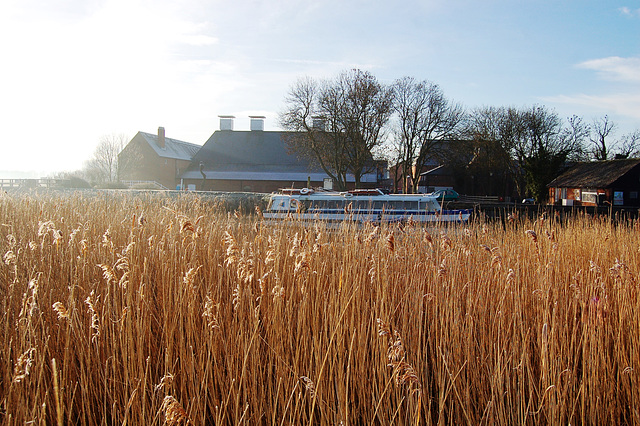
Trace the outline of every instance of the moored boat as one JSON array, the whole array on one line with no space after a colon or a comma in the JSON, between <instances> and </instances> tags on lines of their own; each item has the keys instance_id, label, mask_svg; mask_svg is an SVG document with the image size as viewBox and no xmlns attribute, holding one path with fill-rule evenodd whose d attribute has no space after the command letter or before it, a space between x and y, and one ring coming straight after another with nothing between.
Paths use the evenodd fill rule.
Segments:
<instances>
[{"instance_id":1,"label":"moored boat","mask_svg":"<svg viewBox=\"0 0 640 426\"><path fill-rule=\"evenodd\" d=\"M324 191L315 191L309 188L300 189L284 189L277 193L271 194L267 209L264 213L264 217L268 219L282 219L293 216L305 220L323 220L334 221L353 220L363 222L400 222L404 221L425 222L466 222L469 218L471 210L444 210L435 196L424 194L386 194L378 189L367 189L342 192Z\"/></svg>"}]
</instances>

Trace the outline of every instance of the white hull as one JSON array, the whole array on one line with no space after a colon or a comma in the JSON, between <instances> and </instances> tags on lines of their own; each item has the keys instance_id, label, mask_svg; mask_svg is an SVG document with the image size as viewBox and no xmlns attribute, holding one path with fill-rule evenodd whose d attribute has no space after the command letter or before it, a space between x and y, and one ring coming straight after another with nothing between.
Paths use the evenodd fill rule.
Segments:
<instances>
[{"instance_id":1,"label":"white hull","mask_svg":"<svg viewBox=\"0 0 640 426\"><path fill-rule=\"evenodd\" d=\"M396 195L384 194L376 190L347 192L348 193L316 193L304 189L288 193L280 194L272 194L268 209L263 214L266 219L280 220L289 218L302 220L347 221L382 223L404 222L411 221L418 223L465 222L470 218L471 210L443 210L435 198L427 195L400 194Z\"/></svg>"},{"instance_id":2,"label":"white hull","mask_svg":"<svg viewBox=\"0 0 640 426\"><path fill-rule=\"evenodd\" d=\"M427 213L419 212L411 213L411 212L392 214L386 213L382 214L372 213L356 213L352 214L336 213L308 213L286 212L266 212L262 215L267 219L276 219L280 220L290 218L305 220L342 221L348 220L360 222L364 223L368 222L377 223L387 223L411 221L419 223L452 222L466 222L470 216L470 212L466 210L458 211L445 211L441 213L431 212Z\"/></svg>"}]
</instances>

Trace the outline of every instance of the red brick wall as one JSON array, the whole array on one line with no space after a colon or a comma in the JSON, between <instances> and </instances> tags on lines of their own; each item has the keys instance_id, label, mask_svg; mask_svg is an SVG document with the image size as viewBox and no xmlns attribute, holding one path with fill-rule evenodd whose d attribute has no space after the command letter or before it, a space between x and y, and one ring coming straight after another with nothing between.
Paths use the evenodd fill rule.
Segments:
<instances>
[{"instance_id":1,"label":"red brick wall","mask_svg":"<svg viewBox=\"0 0 640 426\"><path fill-rule=\"evenodd\" d=\"M288 181L267 181L261 180L257 181L249 180L206 180L203 187L203 180L184 180L185 188L190 184L196 185L196 190L213 191L238 192L248 192L269 193L277 191L282 188L287 188L291 187L298 188L302 188L307 186L307 181L298 181L294 182ZM312 187L322 187L323 182L311 181Z\"/></svg>"},{"instance_id":2,"label":"red brick wall","mask_svg":"<svg viewBox=\"0 0 640 426\"><path fill-rule=\"evenodd\" d=\"M159 157L157 154L142 137L136 136L123 150L119 155L120 171L119 180L134 180L155 181L170 189L175 189L179 182L179 175L186 170L190 163L189 161L166 158Z\"/></svg>"}]
</instances>

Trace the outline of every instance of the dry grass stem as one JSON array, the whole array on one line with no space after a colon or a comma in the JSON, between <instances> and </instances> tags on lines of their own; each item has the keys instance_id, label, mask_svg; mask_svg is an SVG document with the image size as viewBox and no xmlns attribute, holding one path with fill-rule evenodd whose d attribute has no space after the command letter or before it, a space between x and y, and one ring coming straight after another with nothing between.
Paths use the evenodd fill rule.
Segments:
<instances>
[{"instance_id":1,"label":"dry grass stem","mask_svg":"<svg viewBox=\"0 0 640 426\"><path fill-rule=\"evenodd\" d=\"M213 199L206 193L118 192L31 192L0 194L0 360L0 424L125 424L129 425L244 424L640 424L640 325L637 314L640 303L640 221L631 217L572 215L510 213L495 221L477 217L466 225L374 224L303 222L294 214L277 224L263 219L261 210Z\"/></svg>"}]
</instances>

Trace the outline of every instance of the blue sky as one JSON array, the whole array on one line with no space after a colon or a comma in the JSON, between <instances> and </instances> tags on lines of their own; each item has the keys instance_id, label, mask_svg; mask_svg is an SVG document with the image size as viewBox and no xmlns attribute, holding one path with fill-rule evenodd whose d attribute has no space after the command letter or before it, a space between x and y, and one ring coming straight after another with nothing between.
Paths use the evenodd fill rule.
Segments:
<instances>
[{"instance_id":1,"label":"blue sky","mask_svg":"<svg viewBox=\"0 0 640 426\"><path fill-rule=\"evenodd\" d=\"M201 144L218 128L218 115L236 115L235 129L248 129L248 115L266 115L266 130L277 129L277 114L289 87L299 76L330 77L349 67L369 70L386 84L406 75L439 83L447 97L467 107L547 105L564 117L576 114L589 121L607 114L618 124L617 137L640 127L640 0L596 1L435 0L398 2L346 0L306 2L295 0L272 1L30 0L4 0L0 6L0 112L2 133L0 171L25 170L41 175L57 171L80 169L103 135L123 133L130 138L138 131L154 132L163 125L169 137Z\"/></svg>"}]
</instances>

